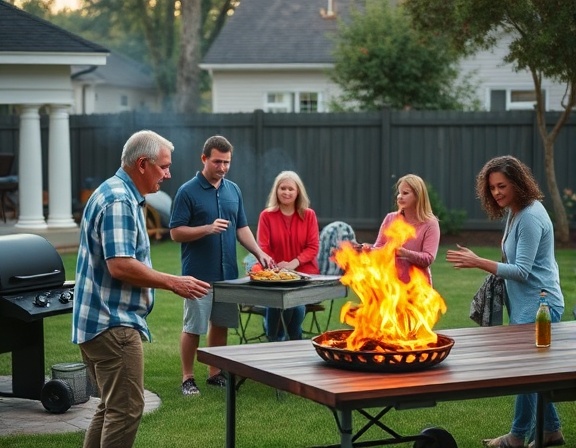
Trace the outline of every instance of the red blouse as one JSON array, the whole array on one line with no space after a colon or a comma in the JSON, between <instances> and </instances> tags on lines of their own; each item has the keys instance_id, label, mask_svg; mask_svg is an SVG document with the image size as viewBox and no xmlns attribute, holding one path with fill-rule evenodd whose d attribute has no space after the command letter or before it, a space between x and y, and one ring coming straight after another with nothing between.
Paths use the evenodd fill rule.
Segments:
<instances>
[{"instance_id":1,"label":"red blouse","mask_svg":"<svg viewBox=\"0 0 576 448\"><path fill-rule=\"evenodd\" d=\"M316 213L311 209L306 210L303 219L298 213L294 213L289 221L278 208L277 210L265 210L261 212L258 223L257 236L258 243L262 250L272 257L276 263L284 261L288 262L297 257L300 264L297 268L297 271L309 274L319 274L319 270L317 258L319 249L319 231Z\"/></svg>"}]
</instances>

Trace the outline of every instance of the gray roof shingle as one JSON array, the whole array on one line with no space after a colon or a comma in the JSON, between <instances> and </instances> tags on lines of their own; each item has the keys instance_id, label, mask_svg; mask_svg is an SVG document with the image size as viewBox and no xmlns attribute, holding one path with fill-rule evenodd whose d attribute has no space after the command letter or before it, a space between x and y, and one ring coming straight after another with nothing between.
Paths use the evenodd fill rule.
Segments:
<instances>
[{"instance_id":1,"label":"gray roof shingle","mask_svg":"<svg viewBox=\"0 0 576 448\"><path fill-rule=\"evenodd\" d=\"M112 51L107 59L106 65L96 67L95 70L86 72L90 67L85 65L76 65L72 66L72 77L77 80L102 82L109 85L142 89L155 89L156 85L149 68L128 57Z\"/></svg>"},{"instance_id":2,"label":"gray roof shingle","mask_svg":"<svg viewBox=\"0 0 576 448\"><path fill-rule=\"evenodd\" d=\"M108 49L69 32L47 21L26 12L4 1L0 0L0 52L32 52L41 53L45 52L70 53L108 53Z\"/></svg>"},{"instance_id":3,"label":"gray roof shingle","mask_svg":"<svg viewBox=\"0 0 576 448\"><path fill-rule=\"evenodd\" d=\"M319 9L328 7L328 0L241 0L234 14L229 18L218 36L203 59L203 64L321 64L335 62L332 54L334 43L331 37L337 30L339 19L346 20L349 15L350 6L359 2L354 0L332 0L337 18L322 18Z\"/></svg>"}]
</instances>

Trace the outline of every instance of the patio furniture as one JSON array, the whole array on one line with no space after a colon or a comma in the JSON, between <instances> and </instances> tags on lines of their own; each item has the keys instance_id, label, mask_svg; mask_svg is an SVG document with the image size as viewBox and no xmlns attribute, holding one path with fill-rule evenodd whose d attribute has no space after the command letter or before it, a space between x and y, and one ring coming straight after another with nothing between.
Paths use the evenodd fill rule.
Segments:
<instances>
[{"instance_id":1,"label":"patio furniture","mask_svg":"<svg viewBox=\"0 0 576 448\"><path fill-rule=\"evenodd\" d=\"M14 193L18 191L18 177L11 175L13 164L15 158L14 154L4 153L0 153L0 209L4 223L6 223L6 206L10 206L17 215L17 204L9 198L9 193Z\"/></svg>"}]
</instances>

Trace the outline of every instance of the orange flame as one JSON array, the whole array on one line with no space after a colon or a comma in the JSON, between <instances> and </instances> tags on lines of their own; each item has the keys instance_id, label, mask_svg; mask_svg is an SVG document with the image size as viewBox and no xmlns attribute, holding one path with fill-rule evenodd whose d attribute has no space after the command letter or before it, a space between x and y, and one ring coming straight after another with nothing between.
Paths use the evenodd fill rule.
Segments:
<instances>
[{"instance_id":1,"label":"orange flame","mask_svg":"<svg viewBox=\"0 0 576 448\"><path fill-rule=\"evenodd\" d=\"M415 228L398 218L386 230L387 243L382 248L358 251L348 242L343 243L334 254L335 261L345 272L341 279L342 283L351 287L362 303L357 305L349 302L342 307L340 320L355 328L346 340L348 350L375 350L379 351L412 350L428 348L437 344L437 335L431 330L441 315L445 313L447 309L443 298L433 289L425 275L418 268L412 267L410 271L410 281L406 284L398 278L395 262L395 253L408 239L416 237Z\"/></svg>"}]
</instances>

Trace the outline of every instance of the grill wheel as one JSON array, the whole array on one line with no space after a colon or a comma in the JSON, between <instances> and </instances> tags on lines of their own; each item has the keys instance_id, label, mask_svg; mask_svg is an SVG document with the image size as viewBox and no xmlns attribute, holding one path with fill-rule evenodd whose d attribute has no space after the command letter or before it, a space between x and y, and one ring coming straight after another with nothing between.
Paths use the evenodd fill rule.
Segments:
<instances>
[{"instance_id":1,"label":"grill wheel","mask_svg":"<svg viewBox=\"0 0 576 448\"><path fill-rule=\"evenodd\" d=\"M60 379L54 379L45 383L41 392L41 401L45 409L50 413L59 414L66 412L72 405L74 398L72 387L65 381Z\"/></svg>"},{"instance_id":2,"label":"grill wheel","mask_svg":"<svg viewBox=\"0 0 576 448\"><path fill-rule=\"evenodd\" d=\"M414 443L413 448L458 448L456 442L450 433L444 429L435 427L431 427L421 431L421 435L426 436L419 440Z\"/></svg>"}]
</instances>

